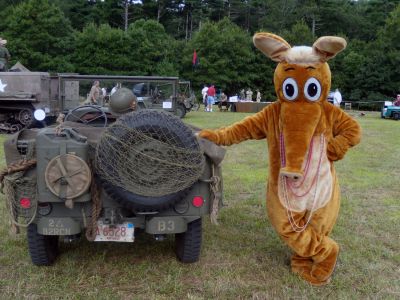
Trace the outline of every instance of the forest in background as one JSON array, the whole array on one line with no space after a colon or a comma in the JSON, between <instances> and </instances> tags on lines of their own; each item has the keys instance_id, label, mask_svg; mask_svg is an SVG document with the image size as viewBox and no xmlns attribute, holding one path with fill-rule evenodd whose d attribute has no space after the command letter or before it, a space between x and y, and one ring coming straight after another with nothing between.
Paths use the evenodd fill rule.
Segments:
<instances>
[{"instance_id":1,"label":"forest in background","mask_svg":"<svg viewBox=\"0 0 400 300\"><path fill-rule=\"evenodd\" d=\"M339 88L346 101L380 101L394 98L400 91L400 0L169 0L73 0L0 0L0 37L8 40L7 46L12 56L11 64L19 61L33 71L66 72L76 72L81 74L138 75L178 76L191 81L197 90L204 84L212 83L231 94L243 88L260 89L265 101L274 101L273 73L276 63L272 62L252 45L252 36L255 32L268 31L282 36L292 45L311 45L319 36L336 35L344 37L348 42L347 49L329 62L333 76L332 88ZM194 49L197 53L198 63L195 67L192 62Z\"/></svg>"}]
</instances>

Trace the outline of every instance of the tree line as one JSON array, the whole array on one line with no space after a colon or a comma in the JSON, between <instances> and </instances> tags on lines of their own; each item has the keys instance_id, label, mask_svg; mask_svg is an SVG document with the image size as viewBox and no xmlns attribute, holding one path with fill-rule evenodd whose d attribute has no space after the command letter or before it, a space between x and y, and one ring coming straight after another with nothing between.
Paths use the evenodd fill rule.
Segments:
<instances>
[{"instance_id":1,"label":"tree line","mask_svg":"<svg viewBox=\"0 0 400 300\"><path fill-rule=\"evenodd\" d=\"M264 100L275 100L273 77L275 64L252 46L252 35L259 31L270 31L283 37L292 45L311 45L319 36L336 35L344 37L348 42L347 49L330 62L333 77L332 88L339 88L346 100L361 101L373 101L390 99L400 92L400 5L398 0L195 0L76 0L72 1L56 0L0 0L0 37L9 40L7 46L12 56L11 64L19 61L33 71L74 72L83 74L140 75L177 76L191 81L198 91L203 84L214 84L231 95L243 88L260 89ZM198 58L197 63L193 66L193 54L195 50Z\"/></svg>"}]
</instances>

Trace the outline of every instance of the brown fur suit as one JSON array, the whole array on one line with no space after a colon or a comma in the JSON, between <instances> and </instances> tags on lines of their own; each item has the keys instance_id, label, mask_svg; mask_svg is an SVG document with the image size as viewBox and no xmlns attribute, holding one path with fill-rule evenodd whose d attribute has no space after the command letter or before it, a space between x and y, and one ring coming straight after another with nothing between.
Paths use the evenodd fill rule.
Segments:
<instances>
[{"instance_id":1,"label":"brown fur suit","mask_svg":"<svg viewBox=\"0 0 400 300\"><path fill-rule=\"evenodd\" d=\"M328 283L335 266L339 251L339 246L329 235L337 219L340 203L340 193L333 162L343 158L349 148L359 143L361 132L358 123L340 109L327 102L327 96L330 89L331 75L327 61L346 47L346 41L338 37L320 37L312 47L292 47L280 37L269 33L257 33L253 40L256 47L273 60L279 62L274 75L274 82L278 100L258 113L228 127L215 130L203 130L199 135L220 145L230 145L249 139L267 139L270 165L267 193L267 202L268 214L272 224L280 236L294 252L291 261L291 269L313 285L322 285Z\"/></svg>"}]
</instances>

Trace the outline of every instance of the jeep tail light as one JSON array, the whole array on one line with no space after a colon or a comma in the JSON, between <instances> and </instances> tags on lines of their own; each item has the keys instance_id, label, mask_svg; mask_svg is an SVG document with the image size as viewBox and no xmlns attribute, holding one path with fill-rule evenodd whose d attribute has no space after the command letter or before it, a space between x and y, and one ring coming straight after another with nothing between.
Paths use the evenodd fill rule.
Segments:
<instances>
[{"instance_id":1,"label":"jeep tail light","mask_svg":"<svg viewBox=\"0 0 400 300\"><path fill-rule=\"evenodd\" d=\"M31 202L30 198L26 198L25 196L25 198L21 198L20 201L20 206L25 209L29 209L31 206Z\"/></svg>"},{"instance_id":2,"label":"jeep tail light","mask_svg":"<svg viewBox=\"0 0 400 300\"><path fill-rule=\"evenodd\" d=\"M192 201L193 206L197 207L199 208L203 206L204 202L203 198L200 196L195 196Z\"/></svg>"}]
</instances>

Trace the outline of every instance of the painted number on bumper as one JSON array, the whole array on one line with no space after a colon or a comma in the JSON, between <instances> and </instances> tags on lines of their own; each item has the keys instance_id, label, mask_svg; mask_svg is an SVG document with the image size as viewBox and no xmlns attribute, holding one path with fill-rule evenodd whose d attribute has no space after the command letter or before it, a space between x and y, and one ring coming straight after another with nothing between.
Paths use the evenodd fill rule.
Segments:
<instances>
[{"instance_id":1,"label":"painted number on bumper","mask_svg":"<svg viewBox=\"0 0 400 300\"><path fill-rule=\"evenodd\" d=\"M166 220L159 220L158 222L158 226L157 228L159 232L174 232L175 230L175 222L172 220L164 221Z\"/></svg>"}]
</instances>

